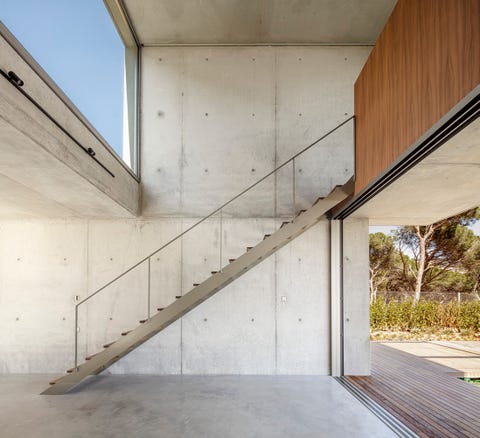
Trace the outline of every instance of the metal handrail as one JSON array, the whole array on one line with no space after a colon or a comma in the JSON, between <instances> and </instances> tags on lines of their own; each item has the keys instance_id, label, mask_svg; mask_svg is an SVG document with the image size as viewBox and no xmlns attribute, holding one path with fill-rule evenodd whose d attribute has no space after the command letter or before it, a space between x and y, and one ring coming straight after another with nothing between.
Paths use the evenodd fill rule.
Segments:
<instances>
[{"instance_id":1,"label":"metal handrail","mask_svg":"<svg viewBox=\"0 0 480 438\"><path fill-rule=\"evenodd\" d=\"M195 228L206 220L213 216L231 203L256 186L297 158L299 156L339 129L355 117L354 114L347 119L332 129L315 141L297 153L289 159L251 185L222 205L175 237L159 248L123 272L90 295L75 305L78 306L77 307L90 299L94 296L137 267L177 240L182 237L191 230Z\"/></svg>"},{"instance_id":2,"label":"metal handrail","mask_svg":"<svg viewBox=\"0 0 480 438\"><path fill-rule=\"evenodd\" d=\"M201 219L181 233L176 236L156 250L132 266L98 289L93 293L75 305L75 369L77 369L78 361L77 362L78 328L78 307L86 302L127 274L145 262L171 244L179 239L205 221L224 209L227 206L255 187L282 168L291 162L295 163L295 159L327 137L355 118L356 116L352 115L309 145L278 166L273 170L239 193L206 216ZM148 311L150 312L150 307Z\"/></svg>"},{"instance_id":3,"label":"metal handrail","mask_svg":"<svg viewBox=\"0 0 480 438\"><path fill-rule=\"evenodd\" d=\"M339 129L355 117L354 114L347 119L332 129L315 141L297 153L289 159L251 185L222 205L175 237L149 255L144 258L110 281L90 295L75 305L78 306L77 307L87 301L91 298L134 269L165 248L208 219L213 216L231 203L256 186L285 166L294 160L299 156Z\"/></svg>"}]
</instances>

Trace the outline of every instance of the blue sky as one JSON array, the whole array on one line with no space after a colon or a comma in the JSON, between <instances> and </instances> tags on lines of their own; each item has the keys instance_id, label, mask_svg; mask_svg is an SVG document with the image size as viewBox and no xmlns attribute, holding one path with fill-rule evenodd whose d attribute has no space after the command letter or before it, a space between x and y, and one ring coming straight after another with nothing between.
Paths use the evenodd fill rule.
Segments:
<instances>
[{"instance_id":1,"label":"blue sky","mask_svg":"<svg viewBox=\"0 0 480 438\"><path fill-rule=\"evenodd\" d=\"M121 155L122 143L123 68L124 46L104 5L102 0L0 0L0 19L52 78L114 149Z\"/></svg>"}]
</instances>

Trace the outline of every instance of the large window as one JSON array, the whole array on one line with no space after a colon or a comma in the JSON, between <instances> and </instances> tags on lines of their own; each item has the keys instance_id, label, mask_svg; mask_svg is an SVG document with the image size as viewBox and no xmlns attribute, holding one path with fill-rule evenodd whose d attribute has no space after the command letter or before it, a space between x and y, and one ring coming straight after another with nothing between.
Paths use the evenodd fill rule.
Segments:
<instances>
[{"instance_id":1,"label":"large window","mask_svg":"<svg viewBox=\"0 0 480 438\"><path fill-rule=\"evenodd\" d=\"M101 135L115 152L136 173L137 171L137 111L138 49L132 36L121 30L117 32L109 12L101 0L19 0L14 2L1 1L0 19L52 78Z\"/></svg>"}]
</instances>

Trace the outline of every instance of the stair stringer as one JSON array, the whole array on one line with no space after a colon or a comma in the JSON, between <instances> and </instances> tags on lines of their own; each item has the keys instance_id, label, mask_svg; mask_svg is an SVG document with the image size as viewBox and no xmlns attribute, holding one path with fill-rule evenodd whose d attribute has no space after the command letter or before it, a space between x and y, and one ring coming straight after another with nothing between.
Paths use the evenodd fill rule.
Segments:
<instances>
[{"instance_id":1,"label":"stair stringer","mask_svg":"<svg viewBox=\"0 0 480 438\"><path fill-rule=\"evenodd\" d=\"M88 376L98 374L177 320L261 262L320 221L328 212L351 194L353 190L353 178L343 185L335 187L327 197L321 198L310 208L296 217L294 221L283 226L270 236L263 240L234 261L226 266L219 272L212 275L206 280L125 335L121 337L104 350L94 355L86 362L78 366L77 370L60 378L41 394L48 395L61 395L67 392Z\"/></svg>"}]
</instances>

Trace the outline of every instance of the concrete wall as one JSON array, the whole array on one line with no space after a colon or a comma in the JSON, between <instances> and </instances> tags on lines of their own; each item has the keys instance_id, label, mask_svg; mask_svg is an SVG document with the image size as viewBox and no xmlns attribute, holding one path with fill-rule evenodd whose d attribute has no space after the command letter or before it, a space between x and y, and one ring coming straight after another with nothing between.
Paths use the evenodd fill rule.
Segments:
<instances>
[{"instance_id":1,"label":"concrete wall","mask_svg":"<svg viewBox=\"0 0 480 438\"><path fill-rule=\"evenodd\" d=\"M143 54L142 134L141 171L143 190L143 219L131 220L5 221L0 224L0 346L0 369L6 372L59 372L72 365L73 309L75 294L83 298L183 230L352 114L353 83L370 49L365 47L265 47L261 48L145 48ZM326 374L330 373L329 239L328 223L323 221L110 368L113 373L256 374ZM262 184L253 194L225 210L222 233L216 216L151 260L151 312L167 304L218 269L222 244L222 263L237 256L279 227L284 217L293 214L292 166ZM135 327L147 315L147 265L143 265L97 296L80 313L80 357L98 351L102 344L116 339L122 331ZM296 162L295 210L305 207L350 176L353 169L352 130L350 125Z\"/></svg>"},{"instance_id":2,"label":"concrete wall","mask_svg":"<svg viewBox=\"0 0 480 438\"><path fill-rule=\"evenodd\" d=\"M115 373L222 374L329 374L328 256L328 222L322 222L113 366L109 371ZM95 221L73 220L3 222L0 227L0 372L62 372L73 364L73 308L76 294L81 299L188 225L191 220L160 219L153 221ZM147 314L146 266L141 266L116 286L105 290L80 312L80 357L97 352L104 343L118 338L121 332L135 327ZM151 259L151 311L173 301L175 296L188 291L193 283L205 279L218 265L218 224L212 221L201 228L199 233L174 245L164 255ZM273 219L231 219L225 221L223 229L224 260L242 254L245 246L254 244L282 223ZM200 251L198 238L212 242L210 250ZM240 243L239 234L246 240Z\"/></svg>"},{"instance_id":3,"label":"concrete wall","mask_svg":"<svg viewBox=\"0 0 480 438\"><path fill-rule=\"evenodd\" d=\"M368 290L369 274L369 248L368 219L346 219L343 223L343 298L344 352L344 375L370 375L370 347L369 332L370 328L369 313L369 294Z\"/></svg>"},{"instance_id":4,"label":"concrete wall","mask_svg":"<svg viewBox=\"0 0 480 438\"><path fill-rule=\"evenodd\" d=\"M370 47L249 47L225 48L144 48L142 54L142 152L141 163L144 216L200 216L208 213L353 114L353 84L369 52ZM297 161L297 193L305 203L329 192L332 185L344 182L353 171L352 125L349 125ZM278 179L271 178L249 199L235 205L234 215L246 217L273 216L291 207L291 167L278 175ZM277 204L267 201L275 199L275 190L279 197Z\"/></svg>"}]
</instances>

